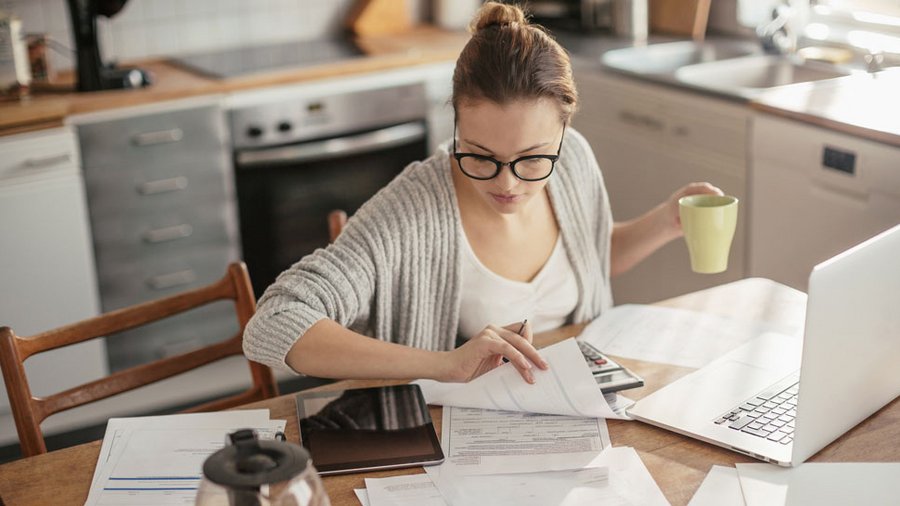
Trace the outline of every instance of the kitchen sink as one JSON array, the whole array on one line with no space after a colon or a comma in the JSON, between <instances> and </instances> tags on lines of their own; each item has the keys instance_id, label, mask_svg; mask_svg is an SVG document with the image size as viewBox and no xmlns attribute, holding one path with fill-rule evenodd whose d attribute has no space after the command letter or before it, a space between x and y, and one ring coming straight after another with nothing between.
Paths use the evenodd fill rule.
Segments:
<instances>
[{"instance_id":1,"label":"kitchen sink","mask_svg":"<svg viewBox=\"0 0 900 506\"><path fill-rule=\"evenodd\" d=\"M849 72L827 64L804 61L782 56L763 55L742 57L707 63L683 66L675 71L675 79L694 86L728 92L733 92L748 98L766 88L802 82L807 82L846 76Z\"/></svg>"},{"instance_id":2,"label":"kitchen sink","mask_svg":"<svg viewBox=\"0 0 900 506\"><path fill-rule=\"evenodd\" d=\"M605 53L600 61L608 69L654 81L666 83L740 99L751 99L767 88L789 84L822 80L849 75L849 71L832 65L815 61L805 61L797 57L763 54L758 45L751 42L726 39L712 39L701 42L682 41L613 50Z\"/></svg>"},{"instance_id":3,"label":"kitchen sink","mask_svg":"<svg viewBox=\"0 0 900 506\"><path fill-rule=\"evenodd\" d=\"M609 51L603 55L602 60L603 64L614 69L626 72L643 75L652 74L661 75L670 74L685 66L757 54L761 52L756 45L741 41L719 40L705 42L683 41L649 45L649 46L620 49Z\"/></svg>"}]
</instances>

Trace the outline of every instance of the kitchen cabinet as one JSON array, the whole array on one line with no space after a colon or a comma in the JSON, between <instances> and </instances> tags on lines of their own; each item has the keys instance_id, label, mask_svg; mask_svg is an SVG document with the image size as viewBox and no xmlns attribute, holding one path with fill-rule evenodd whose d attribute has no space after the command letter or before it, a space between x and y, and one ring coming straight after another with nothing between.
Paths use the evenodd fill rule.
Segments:
<instances>
[{"instance_id":1,"label":"kitchen cabinet","mask_svg":"<svg viewBox=\"0 0 900 506\"><path fill-rule=\"evenodd\" d=\"M126 109L74 118L82 152L101 303L104 312L170 295L215 281L223 275L228 263L240 258L235 196L229 138L222 109L216 96L147 107ZM237 324L224 301L160 323L124 333L109 341L108 347L111 369L117 370L176 354L228 337L237 331Z\"/></svg>"},{"instance_id":2,"label":"kitchen cabinet","mask_svg":"<svg viewBox=\"0 0 900 506\"><path fill-rule=\"evenodd\" d=\"M728 271L720 274L696 274L691 271L687 250L682 239L674 241L628 272L612 278L612 286L615 303L646 303L744 278L747 219L747 135L750 112L743 104L676 90L603 72L592 62L576 60L573 64L580 97L580 108L572 123L591 144L606 182L614 219L620 221L637 217L661 202L683 185L695 181L709 181L741 200L738 225L730 254Z\"/></svg>"},{"instance_id":3,"label":"kitchen cabinet","mask_svg":"<svg viewBox=\"0 0 900 506\"><path fill-rule=\"evenodd\" d=\"M751 155L752 175L749 188L753 198L750 217L749 275L773 279L803 291L807 290L808 277L814 265L900 222L900 148L765 114L759 113L753 118Z\"/></svg>"},{"instance_id":4,"label":"kitchen cabinet","mask_svg":"<svg viewBox=\"0 0 900 506\"><path fill-rule=\"evenodd\" d=\"M0 326L10 326L19 336L27 336L97 315L98 301L95 271L82 175L79 168L79 152L74 132L68 127L4 137L0 140L0 233L3 238L0 255ZM108 374L104 340L97 339L45 353L27 359L25 366L33 394L45 396ZM6 394L0 396L0 441L7 442L16 438Z\"/></svg>"}]
</instances>

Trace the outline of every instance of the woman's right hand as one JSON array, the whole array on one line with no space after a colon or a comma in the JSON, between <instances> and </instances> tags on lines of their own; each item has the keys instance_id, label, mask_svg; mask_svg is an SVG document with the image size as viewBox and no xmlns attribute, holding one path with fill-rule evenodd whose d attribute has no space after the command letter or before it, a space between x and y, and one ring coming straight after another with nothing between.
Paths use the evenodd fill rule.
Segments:
<instances>
[{"instance_id":1,"label":"woman's right hand","mask_svg":"<svg viewBox=\"0 0 900 506\"><path fill-rule=\"evenodd\" d=\"M443 381L458 382L467 382L501 365L504 357L510 361L528 383L534 383L534 378L531 370L534 365L546 370L549 366L532 345L532 334L530 325L526 323L521 336L517 332L521 326L521 322L502 327L490 325L458 348L450 352L447 376Z\"/></svg>"}]
</instances>

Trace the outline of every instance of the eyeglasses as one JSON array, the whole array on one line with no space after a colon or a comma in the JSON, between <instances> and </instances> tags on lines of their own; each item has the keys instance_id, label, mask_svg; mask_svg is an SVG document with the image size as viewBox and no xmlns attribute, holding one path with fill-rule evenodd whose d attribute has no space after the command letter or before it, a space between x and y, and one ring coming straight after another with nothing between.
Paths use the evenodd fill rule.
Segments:
<instances>
[{"instance_id":1,"label":"eyeglasses","mask_svg":"<svg viewBox=\"0 0 900 506\"><path fill-rule=\"evenodd\" d=\"M460 153L456 151L456 120L454 120L453 155L464 175L477 180L487 180L492 179L499 175L503 166L509 166L514 176L521 180L529 182L539 181L547 178L551 175L560 154L566 127L563 123L563 132L556 155L530 155L521 157L509 162L502 162L492 157L473 153Z\"/></svg>"}]
</instances>

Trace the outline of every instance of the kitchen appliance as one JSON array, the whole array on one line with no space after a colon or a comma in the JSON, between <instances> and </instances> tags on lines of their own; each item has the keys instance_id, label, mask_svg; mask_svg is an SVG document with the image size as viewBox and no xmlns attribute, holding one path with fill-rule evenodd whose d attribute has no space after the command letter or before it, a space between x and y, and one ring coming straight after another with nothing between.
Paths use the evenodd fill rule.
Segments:
<instances>
[{"instance_id":1,"label":"kitchen appliance","mask_svg":"<svg viewBox=\"0 0 900 506\"><path fill-rule=\"evenodd\" d=\"M259 440L253 430L242 429L228 435L227 445L206 459L203 465L203 477L194 503L198 506L330 506L330 502L320 478L307 451L298 445L287 442L283 438L272 440Z\"/></svg>"},{"instance_id":2,"label":"kitchen appliance","mask_svg":"<svg viewBox=\"0 0 900 506\"><path fill-rule=\"evenodd\" d=\"M214 78L231 78L282 69L291 69L331 63L363 56L363 52L350 38L336 37L330 38L288 42L261 46L233 48L185 56L172 60L176 63Z\"/></svg>"},{"instance_id":3,"label":"kitchen appliance","mask_svg":"<svg viewBox=\"0 0 900 506\"><path fill-rule=\"evenodd\" d=\"M127 0L68 0L69 9L72 25L72 31L76 46L77 90L82 92L115 89L144 87L150 84L151 80L147 72L137 68L118 68L103 63L99 49L96 18L100 16L113 17L122 9Z\"/></svg>"},{"instance_id":4,"label":"kitchen appliance","mask_svg":"<svg viewBox=\"0 0 900 506\"><path fill-rule=\"evenodd\" d=\"M427 122L428 105L424 83L387 84L373 89L370 83L360 82L360 88L339 90L334 86L322 86L301 96L271 97L265 102L237 107L230 111L230 124L234 149L235 173L243 254L258 296L284 270L305 255L328 244L327 214L338 208L351 214L411 162L425 158L428 150Z\"/></svg>"}]
</instances>

